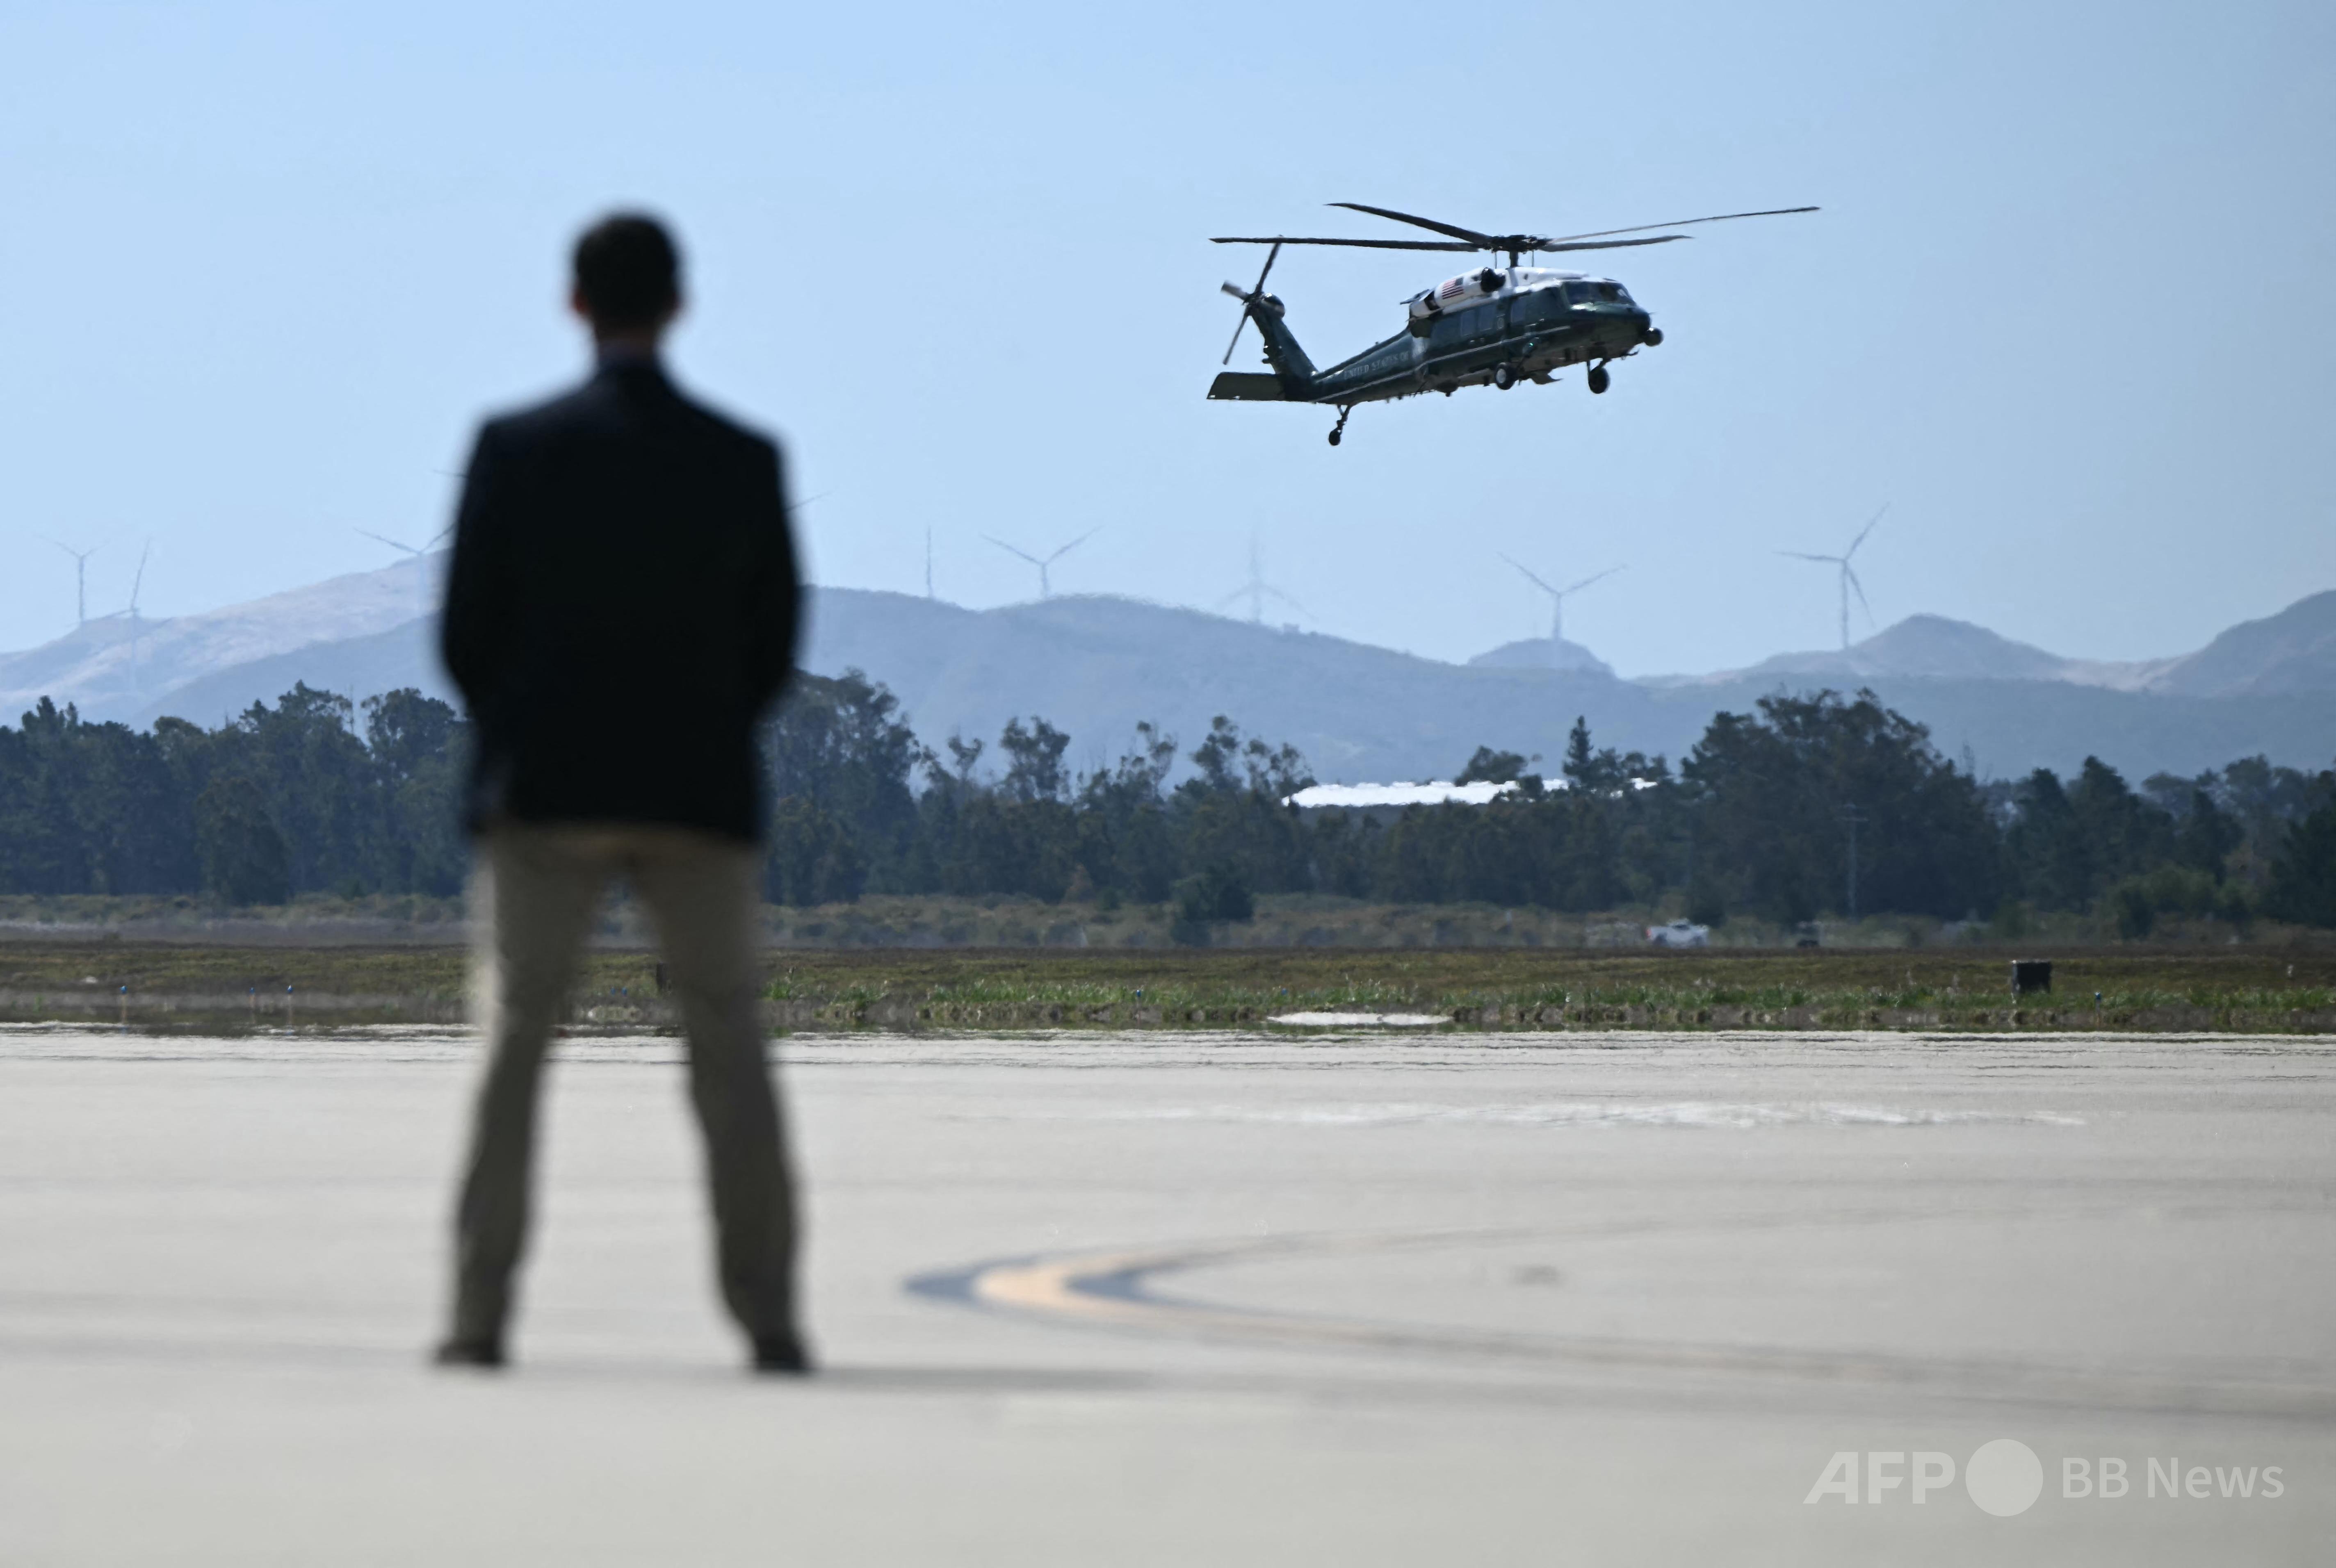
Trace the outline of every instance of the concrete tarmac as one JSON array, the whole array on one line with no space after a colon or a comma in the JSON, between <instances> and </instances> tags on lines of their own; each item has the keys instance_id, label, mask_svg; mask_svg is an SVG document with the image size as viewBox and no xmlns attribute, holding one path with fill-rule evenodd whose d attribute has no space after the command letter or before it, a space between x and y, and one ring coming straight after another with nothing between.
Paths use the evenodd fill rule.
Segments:
<instances>
[{"instance_id":1,"label":"concrete tarmac","mask_svg":"<svg viewBox=\"0 0 2336 1568\"><path fill-rule=\"evenodd\" d=\"M0 1030L0 1564L1133 1563L2299 1563L2328 1561L2336 1525L2336 1045L2308 1039L1631 1036L823 1037L779 1043L810 1208L810 1328L827 1370L812 1381L754 1379L718 1312L676 1041L575 1039L560 1047L514 1368L484 1376L425 1368L443 1287L444 1222L475 1047L446 1032L212 1039L21 1027Z\"/></svg>"}]
</instances>

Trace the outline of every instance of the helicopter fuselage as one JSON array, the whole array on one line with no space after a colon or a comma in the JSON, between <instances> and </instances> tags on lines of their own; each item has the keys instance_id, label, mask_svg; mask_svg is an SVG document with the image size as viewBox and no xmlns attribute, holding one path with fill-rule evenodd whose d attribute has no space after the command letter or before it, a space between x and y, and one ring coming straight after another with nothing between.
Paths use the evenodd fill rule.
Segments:
<instances>
[{"instance_id":1,"label":"helicopter fuselage","mask_svg":"<svg viewBox=\"0 0 2336 1568\"><path fill-rule=\"evenodd\" d=\"M1662 340L1647 313L1619 282L1574 272L1527 268L1487 268L1452 278L1407 300L1406 329L1334 365L1316 371L1283 322L1280 301L1260 294L1245 307L1260 326L1271 375L1222 374L1208 394L1213 399L1301 402L1341 407L1487 384L1506 387L1523 378L1544 384L1561 367L1585 363L1596 367Z\"/></svg>"}]
</instances>

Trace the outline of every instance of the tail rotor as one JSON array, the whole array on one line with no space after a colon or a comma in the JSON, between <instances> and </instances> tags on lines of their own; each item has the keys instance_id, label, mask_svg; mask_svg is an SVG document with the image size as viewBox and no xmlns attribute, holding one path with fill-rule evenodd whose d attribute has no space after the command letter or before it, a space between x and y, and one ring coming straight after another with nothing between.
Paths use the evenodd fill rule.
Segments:
<instances>
[{"instance_id":1,"label":"tail rotor","mask_svg":"<svg viewBox=\"0 0 2336 1568\"><path fill-rule=\"evenodd\" d=\"M1253 289L1244 292L1229 280L1221 286L1222 291L1241 302L1245 307L1221 365L1229 365L1231 355L1250 320L1250 307L1262 300L1264 285L1281 247L1277 241L1271 247Z\"/></svg>"}]
</instances>

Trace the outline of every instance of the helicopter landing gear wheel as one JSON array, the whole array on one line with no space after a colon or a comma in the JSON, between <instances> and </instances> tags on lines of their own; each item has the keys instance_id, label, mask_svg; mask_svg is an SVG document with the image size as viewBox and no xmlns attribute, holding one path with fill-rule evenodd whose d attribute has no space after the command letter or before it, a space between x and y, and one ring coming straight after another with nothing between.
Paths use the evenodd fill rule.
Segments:
<instances>
[{"instance_id":1,"label":"helicopter landing gear wheel","mask_svg":"<svg viewBox=\"0 0 2336 1568\"><path fill-rule=\"evenodd\" d=\"M1338 422L1328 436L1328 443L1335 447L1340 444L1344 426L1351 413L1351 404L1340 408Z\"/></svg>"},{"instance_id":2,"label":"helicopter landing gear wheel","mask_svg":"<svg viewBox=\"0 0 2336 1568\"><path fill-rule=\"evenodd\" d=\"M1589 389L1593 394L1602 394L1608 390L1611 381L1609 371L1601 364L1589 369L1586 379Z\"/></svg>"},{"instance_id":3,"label":"helicopter landing gear wheel","mask_svg":"<svg viewBox=\"0 0 2336 1568\"><path fill-rule=\"evenodd\" d=\"M1515 373L1510 365L1502 365L1495 367L1492 374L1493 385L1498 389L1505 391L1514 386L1516 379Z\"/></svg>"}]
</instances>

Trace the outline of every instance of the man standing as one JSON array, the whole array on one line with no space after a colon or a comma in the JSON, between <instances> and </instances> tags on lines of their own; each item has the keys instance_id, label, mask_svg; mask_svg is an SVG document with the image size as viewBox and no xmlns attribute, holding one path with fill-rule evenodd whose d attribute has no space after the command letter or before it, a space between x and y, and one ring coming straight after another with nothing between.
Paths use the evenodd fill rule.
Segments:
<instances>
[{"instance_id":1,"label":"man standing","mask_svg":"<svg viewBox=\"0 0 2336 1568\"><path fill-rule=\"evenodd\" d=\"M478 862L472 912L479 937L481 1018L489 1053L458 1204L453 1320L436 1358L445 1365L501 1366L527 1224L540 1066L606 884L623 874L653 917L688 1032L690 1091L706 1141L723 1297L764 1371L808 1371L793 1300L794 1215L787 1154L756 1004L762 789L754 728L791 673L799 591L777 446L685 397L662 369L659 345L682 304L677 249L656 220L627 213L597 223L576 244L571 306L591 328L599 367L585 385L548 404L485 423L466 472L443 625L443 655L473 721L476 752L467 810Z\"/></svg>"}]
</instances>

